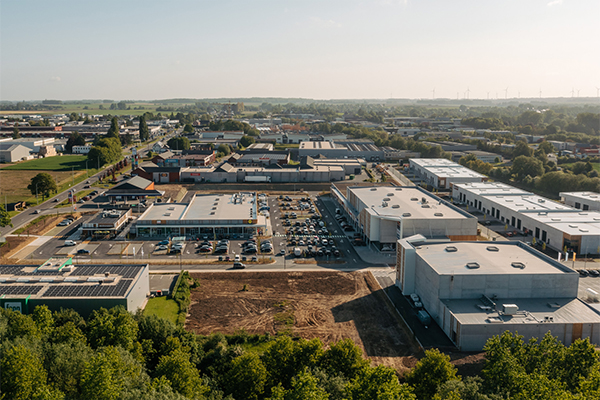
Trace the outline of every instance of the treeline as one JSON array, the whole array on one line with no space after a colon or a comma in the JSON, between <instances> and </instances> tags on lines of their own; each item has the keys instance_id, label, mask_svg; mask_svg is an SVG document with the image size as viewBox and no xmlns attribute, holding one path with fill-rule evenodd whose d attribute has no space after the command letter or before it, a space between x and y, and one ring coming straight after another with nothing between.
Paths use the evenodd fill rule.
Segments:
<instances>
[{"instance_id":1,"label":"treeline","mask_svg":"<svg viewBox=\"0 0 600 400\"><path fill-rule=\"evenodd\" d=\"M0 309L0 356L2 395L7 399L84 399L107 400L125 399L296 400L306 399L319 400L433 400L452 399L462 400L539 399L583 400L600 398L600 363L598 353L588 340L577 340L567 348L549 334L540 340L523 341L523 337L507 333L490 338L485 347L485 365L480 376L461 378L447 355L429 349L412 370L399 379L396 371L388 367L371 365L362 355L362 350L349 339L325 347L319 339L306 340L288 336L250 335L242 331L233 335L213 334L209 336L196 335L167 320L139 312L133 315L121 307L95 310L86 320L72 310L49 311L46 306L37 306L30 316L6 309Z\"/></svg>"},{"instance_id":2,"label":"treeline","mask_svg":"<svg viewBox=\"0 0 600 400\"><path fill-rule=\"evenodd\" d=\"M526 134L543 135L548 140L571 140L584 143L600 144L600 114L591 112L582 112L572 116L562 113L558 113L552 109L545 110L529 109L515 116L497 113L485 113L481 116L461 119L462 124L478 129L505 130L510 130Z\"/></svg>"}]
</instances>

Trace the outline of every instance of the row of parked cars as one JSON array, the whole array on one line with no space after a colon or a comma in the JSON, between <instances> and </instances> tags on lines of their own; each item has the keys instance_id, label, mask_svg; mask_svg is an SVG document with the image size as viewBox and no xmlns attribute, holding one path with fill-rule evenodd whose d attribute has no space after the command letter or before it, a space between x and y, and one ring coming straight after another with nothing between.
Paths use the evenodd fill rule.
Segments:
<instances>
[{"instance_id":1,"label":"row of parked cars","mask_svg":"<svg viewBox=\"0 0 600 400\"><path fill-rule=\"evenodd\" d=\"M254 254L258 253L258 247L257 243L255 239L249 239L242 244L242 252L245 254ZM273 246L270 240L263 240L260 244L260 253L271 253L273 250Z\"/></svg>"},{"instance_id":2,"label":"row of parked cars","mask_svg":"<svg viewBox=\"0 0 600 400\"><path fill-rule=\"evenodd\" d=\"M600 270L590 269L578 269L577 271L580 275L582 277L589 277L587 276L594 277L599 277L600 275Z\"/></svg>"}]
</instances>

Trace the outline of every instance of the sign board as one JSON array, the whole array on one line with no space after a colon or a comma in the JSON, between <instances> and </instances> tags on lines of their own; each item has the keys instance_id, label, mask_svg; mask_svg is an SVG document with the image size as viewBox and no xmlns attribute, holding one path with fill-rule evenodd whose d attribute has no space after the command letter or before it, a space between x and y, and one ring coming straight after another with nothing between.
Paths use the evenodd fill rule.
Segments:
<instances>
[{"instance_id":1,"label":"sign board","mask_svg":"<svg viewBox=\"0 0 600 400\"><path fill-rule=\"evenodd\" d=\"M14 311L22 312L22 303L20 302L5 302L4 307L5 305L5 309L8 309Z\"/></svg>"}]
</instances>

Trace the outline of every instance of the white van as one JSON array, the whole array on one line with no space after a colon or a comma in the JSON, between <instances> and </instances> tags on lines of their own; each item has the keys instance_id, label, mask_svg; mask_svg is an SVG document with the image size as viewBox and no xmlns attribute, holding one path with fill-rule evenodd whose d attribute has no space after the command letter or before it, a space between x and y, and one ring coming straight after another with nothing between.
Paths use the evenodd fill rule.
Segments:
<instances>
[{"instance_id":1,"label":"white van","mask_svg":"<svg viewBox=\"0 0 600 400\"><path fill-rule=\"evenodd\" d=\"M74 246L78 244L75 241L71 240L65 240L64 245L65 246Z\"/></svg>"}]
</instances>

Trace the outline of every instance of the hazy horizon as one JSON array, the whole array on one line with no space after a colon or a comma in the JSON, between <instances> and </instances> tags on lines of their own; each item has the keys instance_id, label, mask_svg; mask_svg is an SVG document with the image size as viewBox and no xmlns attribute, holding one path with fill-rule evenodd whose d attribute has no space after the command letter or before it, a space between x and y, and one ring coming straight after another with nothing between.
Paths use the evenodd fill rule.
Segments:
<instances>
[{"instance_id":1,"label":"hazy horizon","mask_svg":"<svg viewBox=\"0 0 600 400\"><path fill-rule=\"evenodd\" d=\"M597 98L600 85L600 52L596 51L600 30L600 1L545 0L489 2L473 1L335 1L323 2L259 1L255 2L159 1L9 1L0 2L0 100L43 100L113 99L124 100L263 98L302 98L319 100L388 99L503 99L544 98Z\"/></svg>"}]
</instances>

